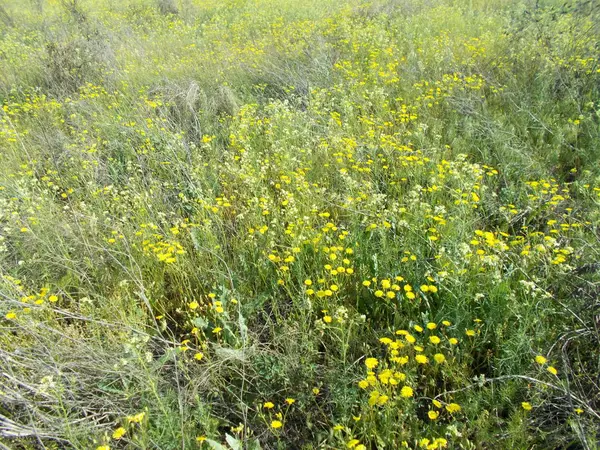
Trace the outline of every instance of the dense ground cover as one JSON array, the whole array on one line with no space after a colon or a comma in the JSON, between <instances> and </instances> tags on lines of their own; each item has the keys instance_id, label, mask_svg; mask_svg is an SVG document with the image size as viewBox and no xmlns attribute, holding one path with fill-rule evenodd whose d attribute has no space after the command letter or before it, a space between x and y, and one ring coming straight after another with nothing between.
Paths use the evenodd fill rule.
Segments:
<instances>
[{"instance_id":1,"label":"dense ground cover","mask_svg":"<svg viewBox=\"0 0 600 450\"><path fill-rule=\"evenodd\" d=\"M399 0L201 0L8 0L0 12L0 448L156 449L194 448L413 449L464 448L598 448L600 417L600 262L600 28L600 9L594 1Z\"/></svg>"}]
</instances>

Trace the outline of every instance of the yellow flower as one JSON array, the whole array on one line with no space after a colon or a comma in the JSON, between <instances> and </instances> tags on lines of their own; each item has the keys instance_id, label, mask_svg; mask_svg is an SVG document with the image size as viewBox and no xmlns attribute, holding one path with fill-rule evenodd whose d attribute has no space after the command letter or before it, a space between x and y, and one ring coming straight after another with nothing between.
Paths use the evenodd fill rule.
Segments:
<instances>
[{"instance_id":1,"label":"yellow flower","mask_svg":"<svg viewBox=\"0 0 600 450\"><path fill-rule=\"evenodd\" d=\"M272 409L274 406L275 405L271 402L265 402L263 406L266 409Z\"/></svg>"},{"instance_id":2,"label":"yellow flower","mask_svg":"<svg viewBox=\"0 0 600 450\"><path fill-rule=\"evenodd\" d=\"M427 324L427 328L430 330L433 330L437 328L437 324L433 323L434 322L430 322Z\"/></svg>"},{"instance_id":3,"label":"yellow flower","mask_svg":"<svg viewBox=\"0 0 600 450\"><path fill-rule=\"evenodd\" d=\"M357 439L351 439L347 444L347 448L354 448L358 445L360 441Z\"/></svg>"},{"instance_id":4,"label":"yellow flower","mask_svg":"<svg viewBox=\"0 0 600 450\"><path fill-rule=\"evenodd\" d=\"M461 406L455 403L451 403L447 405L446 406L446 410L451 413L459 412L461 410Z\"/></svg>"},{"instance_id":5,"label":"yellow flower","mask_svg":"<svg viewBox=\"0 0 600 450\"><path fill-rule=\"evenodd\" d=\"M424 329L420 326L418 325L414 325L414 329L418 332L420 333L423 332Z\"/></svg>"},{"instance_id":6,"label":"yellow flower","mask_svg":"<svg viewBox=\"0 0 600 450\"><path fill-rule=\"evenodd\" d=\"M101 445L103 446L99 446L95 449L98 450L110 450L110 447L107 445Z\"/></svg>"},{"instance_id":7,"label":"yellow flower","mask_svg":"<svg viewBox=\"0 0 600 450\"><path fill-rule=\"evenodd\" d=\"M449 341L450 344L453 345L457 345L458 343L458 339L454 338L450 338Z\"/></svg>"},{"instance_id":8,"label":"yellow flower","mask_svg":"<svg viewBox=\"0 0 600 450\"><path fill-rule=\"evenodd\" d=\"M307 278L304 282L305 285L307 286L311 286L313 284L312 280L308 279Z\"/></svg>"},{"instance_id":9,"label":"yellow flower","mask_svg":"<svg viewBox=\"0 0 600 450\"><path fill-rule=\"evenodd\" d=\"M440 412L431 410L428 412L428 416L430 420L436 420L438 417Z\"/></svg>"},{"instance_id":10,"label":"yellow flower","mask_svg":"<svg viewBox=\"0 0 600 450\"><path fill-rule=\"evenodd\" d=\"M444 363L446 359L444 355L440 353L438 353L434 355L433 358L438 364L440 364Z\"/></svg>"},{"instance_id":11,"label":"yellow flower","mask_svg":"<svg viewBox=\"0 0 600 450\"><path fill-rule=\"evenodd\" d=\"M547 361L547 360L544 356L540 355L539 355L535 357L535 362L541 365L545 364Z\"/></svg>"},{"instance_id":12,"label":"yellow flower","mask_svg":"<svg viewBox=\"0 0 600 450\"><path fill-rule=\"evenodd\" d=\"M12 312L8 312L5 316L5 318L9 320L12 320L16 319L17 316L16 313Z\"/></svg>"},{"instance_id":13,"label":"yellow flower","mask_svg":"<svg viewBox=\"0 0 600 450\"><path fill-rule=\"evenodd\" d=\"M521 405L524 410L529 411L532 409L532 405L528 402L522 402Z\"/></svg>"},{"instance_id":14,"label":"yellow flower","mask_svg":"<svg viewBox=\"0 0 600 450\"><path fill-rule=\"evenodd\" d=\"M371 281L367 280L366 280L362 282L362 285L366 287L369 287L371 285Z\"/></svg>"},{"instance_id":15,"label":"yellow flower","mask_svg":"<svg viewBox=\"0 0 600 450\"><path fill-rule=\"evenodd\" d=\"M427 364L428 362L428 358L424 355L420 354L415 356L415 361L420 364Z\"/></svg>"},{"instance_id":16,"label":"yellow flower","mask_svg":"<svg viewBox=\"0 0 600 450\"><path fill-rule=\"evenodd\" d=\"M358 386L362 389L366 389L369 385L368 381L366 380L362 380L358 382Z\"/></svg>"},{"instance_id":17,"label":"yellow flower","mask_svg":"<svg viewBox=\"0 0 600 450\"><path fill-rule=\"evenodd\" d=\"M324 322L327 323L331 323L332 321L332 317L330 316L324 316L323 319Z\"/></svg>"},{"instance_id":18,"label":"yellow flower","mask_svg":"<svg viewBox=\"0 0 600 450\"><path fill-rule=\"evenodd\" d=\"M558 372L557 373L557 369L552 366L548 366L550 367L547 367L547 371L556 376Z\"/></svg>"},{"instance_id":19,"label":"yellow flower","mask_svg":"<svg viewBox=\"0 0 600 450\"><path fill-rule=\"evenodd\" d=\"M413 396L413 390L412 388L408 386L404 386L401 390L400 392L401 396L405 398L409 398Z\"/></svg>"},{"instance_id":20,"label":"yellow flower","mask_svg":"<svg viewBox=\"0 0 600 450\"><path fill-rule=\"evenodd\" d=\"M383 406L389 399L390 398L386 395L380 395L377 400L377 404L380 406Z\"/></svg>"},{"instance_id":21,"label":"yellow flower","mask_svg":"<svg viewBox=\"0 0 600 450\"><path fill-rule=\"evenodd\" d=\"M315 388L312 389L312 391L314 395L318 395L320 393L320 389L315 387Z\"/></svg>"},{"instance_id":22,"label":"yellow flower","mask_svg":"<svg viewBox=\"0 0 600 450\"><path fill-rule=\"evenodd\" d=\"M58 297L56 295L52 295L48 297L48 300L53 303L57 302L58 301Z\"/></svg>"},{"instance_id":23,"label":"yellow flower","mask_svg":"<svg viewBox=\"0 0 600 450\"><path fill-rule=\"evenodd\" d=\"M372 369L376 367L379 363L377 359L375 358L368 358L365 360L365 364L368 369Z\"/></svg>"},{"instance_id":24,"label":"yellow flower","mask_svg":"<svg viewBox=\"0 0 600 450\"><path fill-rule=\"evenodd\" d=\"M119 440L121 438L126 434L126 429L122 427L119 427L114 431L112 435L113 439Z\"/></svg>"},{"instance_id":25,"label":"yellow flower","mask_svg":"<svg viewBox=\"0 0 600 450\"><path fill-rule=\"evenodd\" d=\"M440 408L442 407L442 403L439 401L434 399L433 401L432 399L432 403L436 408Z\"/></svg>"},{"instance_id":26,"label":"yellow flower","mask_svg":"<svg viewBox=\"0 0 600 450\"><path fill-rule=\"evenodd\" d=\"M437 336L430 336L429 339L430 342L435 345L439 344L441 341L439 337Z\"/></svg>"},{"instance_id":27,"label":"yellow flower","mask_svg":"<svg viewBox=\"0 0 600 450\"><path fill-rule=\"evenodd\" d=\"M282 422L278 420L275 420L271 422L271 426L273 429L277 429L282 427L283 426Z\"/></svg>"},{"instance_id":28,"label":"yellow flower","mask_svg":"<svg viewBox=\"0 0 600 450\"><path fill-rule=\"evenodd\" d=\"M470 329L466 330L466 335L470 337L474 337L475 335L475 331Z\"/></svg>"},{"instance_id":29,"label":"yellow flower","mask_svg":"<svg viewBox=\"0 0 600 450\"><path fill-rule=\"evenodd\" d=\"M286 398L285 401L288 405L292 405L296 400L292 398Z\"/></svg>"},{"instance_id":30,"label":"yellow flower","mask_svg":"<svg viewBox=\"0 0 600 450\"><path fill-rule=\"evenodd\" d=\"M384 296L384 292L380 290L376 290L378 291L375 291L374 295L379 298Z\"/></svg>"},{"instance_id":31,"label":"yellow flower","mask_svg":"<svg viewBox=\"0 0 600 450\"><path fill-rule=\"evenodd\" d=\"M409 334L405 335L406 342L412 343L411 344L416 342L416 338L413 336Z\"/></svg>"},{"instance_id":32,"label":"yellow flower","mask_svg":"<svg viewBox=\"0 0 600 450\"><path fill-rule=\"evenodd\" d=\"M130 423L140 423L144 418L146 414L144 411L133 416L128 416L127 418Z\"/></svg>"},{"instance_id":33,"label":"yellow flower","mask_svg":"<svg viewBox=\"0 0 600 450\"><path fill-rule=\"evenodd\" d=\"M395 297L395 292L391 291L389 291L386 293L386 297L390 299L396 298Z\"/></svg>"},{"instance_id":34,"label":"yellow flower","mask_svg":"<svg viewBox=\"0 0 600 450\"><path fill-rule=\"evenodd\" d=\"M191 310L195 310L199 307L199 303L195 301L193 301L188 304L188 305Z\"/></svg>"},{"instance_id":35,"label":"yellow flower","mask_svg":"<svg viewBox=\"0 0 600 450\"><path fill-rule=\"evenodd\" d=\"M222 330L222 328L220 327L216 327L212 330L213 334L217 334L221 332Z\"/></svg>"},{"instance_id":36,"label":"yellow flower","mask_svg":"<svg viewBox=\"0 0 600 450\"><path fill-rule=\"evenodd\" d=\"M194 356L195 359L199 361L204 357L203 353L199 352L197 352Z\"/></svg>"},{"instance_id":37,"label":"yellow flower","mask_svg":"<svg viewBox=\"0 0 600 450\"><path fill-rule=\"evenodd\" d=\"M203 435L202 436L198 436L196 437L196 441L199 443L201 443L205 441L206 441L207 437Z\"/></svg>"},{"instance_id":38,"label":"yellow flower","mask_svg":"<svg viewBox=\"0 0 600 450\"><path fill-rule=\"evenodd\" d=\"M445 320L441 322L443 323L442 324L445 326L451 326L451 322L450 322L446 320Z\"/></svg>"}]
</instances>

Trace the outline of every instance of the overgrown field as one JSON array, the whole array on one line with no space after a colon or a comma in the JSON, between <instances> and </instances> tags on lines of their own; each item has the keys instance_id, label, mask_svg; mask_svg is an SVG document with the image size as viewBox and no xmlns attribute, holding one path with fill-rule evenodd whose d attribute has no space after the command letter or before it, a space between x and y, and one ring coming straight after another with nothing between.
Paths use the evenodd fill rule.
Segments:
<instances>
[{"instance_id":1,"label":"overgrown field","mask_svg":"<svg viewBox=\"0 0 600 450\"><path fill-rule=\"evenodd\" d=\"M6 0L0 7L0 446L4 449L539 449L598 449L600 434L600 4L594 1L490 0Z\"/></svg>"}]
</instances>

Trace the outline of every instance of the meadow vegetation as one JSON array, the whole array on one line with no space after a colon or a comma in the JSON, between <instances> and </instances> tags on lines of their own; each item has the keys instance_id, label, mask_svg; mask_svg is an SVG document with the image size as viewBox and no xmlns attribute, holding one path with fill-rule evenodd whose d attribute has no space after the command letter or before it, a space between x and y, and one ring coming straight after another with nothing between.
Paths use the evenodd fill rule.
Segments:
<instances>
[{"instance_id":1,"label":"meadow vegetation","mask_svg":"<svg viewBox=\"0 0 600 450\"><path fill-rule=\"evenodd\" d=\"M594 1L510 0L6 0L0 8L0 449L289 449L597 449L600 438L600 5Z\"/></svg>"}]
</instances>

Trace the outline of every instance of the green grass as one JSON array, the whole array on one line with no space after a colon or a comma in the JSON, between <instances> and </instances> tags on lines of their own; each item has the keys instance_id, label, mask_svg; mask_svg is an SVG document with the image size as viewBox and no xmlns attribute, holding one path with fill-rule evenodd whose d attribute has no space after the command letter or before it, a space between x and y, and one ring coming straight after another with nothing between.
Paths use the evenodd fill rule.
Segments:
<instances>
[{"instance_id":1,"label":"green grass","mask_svg":"<svg viewBox=\"0 0 600 450\"><path fill-rule=\"evenodd\" d=\"M598 327L600 188L600 11L594 2L471 0L343 1L55 0L5 1L0 10L0 446L8 448L141 449L211 448L280 449L597 448L600 413L600 336Z\"/></svg>"}]
</instances>

